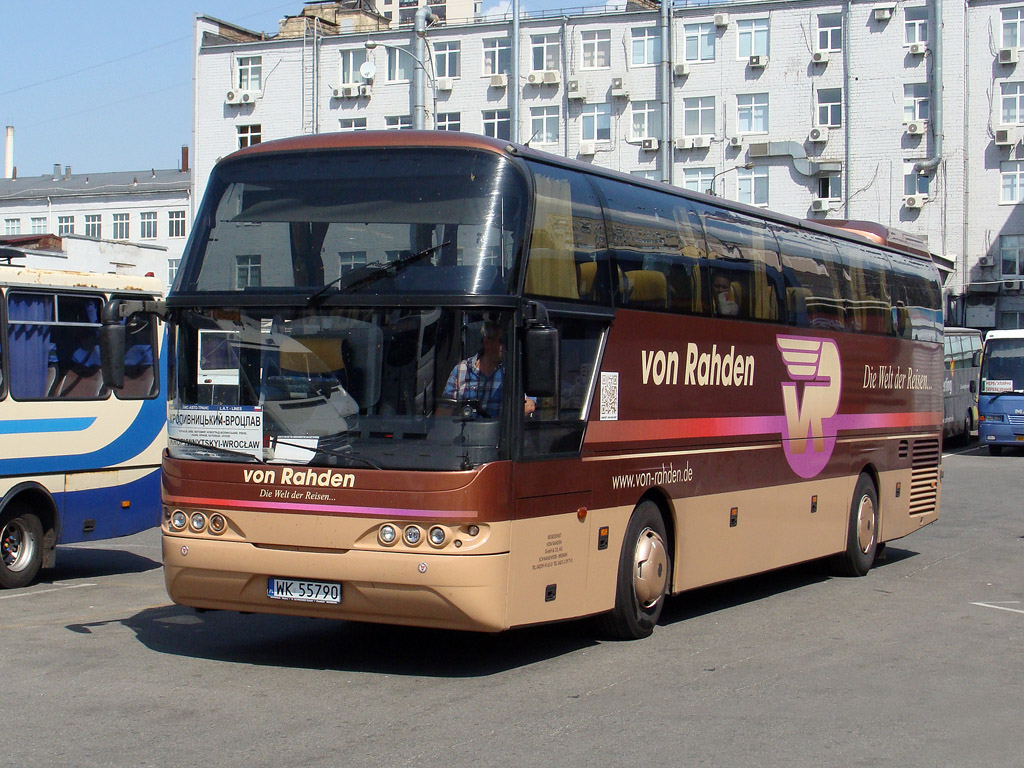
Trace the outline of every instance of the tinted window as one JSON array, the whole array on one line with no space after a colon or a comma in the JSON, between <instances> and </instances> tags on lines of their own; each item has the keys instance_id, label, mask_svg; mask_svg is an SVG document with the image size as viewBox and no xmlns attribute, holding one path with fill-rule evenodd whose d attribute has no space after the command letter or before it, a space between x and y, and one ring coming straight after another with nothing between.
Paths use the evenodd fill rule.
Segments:
<instances>
[{"instance_id":1,"label":"tinted window","mask_svg":"<svg viewBox=\"0 0 1024 768\"><path fill-rule=\"evenodd\" d=\"M777 228L775 234L780 247L782 268L785 282L785 302L790 323L798 326L831 330L842 330L847 326L842 285L842 271L836 262L838 254L834 242L822 235L804 230Z\"/></svg>"}]
</instances>

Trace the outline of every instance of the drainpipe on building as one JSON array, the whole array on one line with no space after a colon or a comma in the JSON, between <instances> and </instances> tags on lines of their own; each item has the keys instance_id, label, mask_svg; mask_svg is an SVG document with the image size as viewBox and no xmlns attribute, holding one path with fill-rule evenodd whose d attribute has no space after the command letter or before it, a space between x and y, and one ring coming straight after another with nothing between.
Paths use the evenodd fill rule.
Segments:
<instances>
[{"instance_id":1,"label":"drainpipe on building","mask_svg":"<svg viewBox=\"0 0 1024 768\"><path fill-rule=\"evenodd\" d=\"M511 71L509 77L509 82L506 91L509 101L510 125L510 140L515 143L519 142L520 81L519 77L520 67L520 0L513 0L513 12L511 50Z\"/></svg>"},{"instance_id":2,"label":"drainpipe on building","mask_svg":"<svg viewBox=\"0 0 1024 768\"><path fill-rule=\"evenodd\" d=\"M438 20L429 6L424 5L417 9L414 19L413 37L414 81L413 127L418 130L423 130L425 126L426 98L426 87L425 58L426 52L425 37L427 25Z\"/></svg>"},{"instance_id":3,"label":"drainpipe on building","mask_svg":"<svg viewBox=\"0 0 1024 768\"><path fill-rule=\"evenodd\" d=\"M659 72L661 84L662 139L659 151L659 160L662 166L662 180L666 183L673 184L674 170L672 160L673 156L672 139L672 116L671 112L672 100L672 54L670 28L671 12L672 3L668 0L661 0L660 26L661 60L659 64Z\"/></svg>"},{"instance_id":4,"label":"drainpipe on building","mask_svg":"<svg viewBox=\"0 0 1024 768\"><path fill-rule=\"evenodd\" d=\"M970 210L968 205L970 181L969 168L970 144L968 140L970 133L970 114L966 89L964 91L962 113L965 117L963 123L962 144L964 148L963 157L963 183L962 206L963 211L961 253L962 264L961 273L960 301L958 316L955 320L957 325L966 326L966 300L970 283L968 267L969 233ZM964 52L963 75L962 83L967 83L969 74L969 64L971 60L969 26L966 22L963 26L963 48Z\"/></svg>"},{"instance_id":5,"label":"drainpipe on building","mask_svg":"<svg viewBox=\"0 0 1024 768\"><path fill-rule=\"evenodd\" d=\"M567 37L567 17L563 16L561 26L561 39L560 44L562 71L564 74L564 80L562 90L563 95L562 100L562 107L560 111L562 115L562 125L561 129L563 148L563 156L569 158L568 119L568 94L567 89L564 83L567 82L569 72L568 68Z\"/></svg>"},{"instance_id":6,"label":"drainpipe on building","mask_svg":"<svg viewBox=\"0 0 1024 768\"><path fill-rule=\"evenodd\" d=\"M931 106L933 130L935 138L933 156L925 160L915 163L914 168L915 172L927 172L936 169L942 160L943 142L943 104L942 100L943 66L943 33L942 0L932 0L932 4L935 33L935 39L932 54L933 59L932 86L931 92L932 100ZM943 233L943 242L946 234Z\"/></svg>"},{"instance_id":7,"label":"drainpipe on building","mask_svg":"<svg viewBox=\"0 0 1024 768\"><path fill-rule=\"evenodd\" d=\"M850 32L850 20L852 0L847 0L844 6L842 32L844 114L843 118L844 138L843 205L845 218L849 219L853 216L850 207L850 195L851 185L850 181L851 169L850 161L851 157L850 145L851 135L851 111L850 106L852 99L850 91L850 65L852 54L850 50L852 42Z\"/></svg>"}]
</instances>

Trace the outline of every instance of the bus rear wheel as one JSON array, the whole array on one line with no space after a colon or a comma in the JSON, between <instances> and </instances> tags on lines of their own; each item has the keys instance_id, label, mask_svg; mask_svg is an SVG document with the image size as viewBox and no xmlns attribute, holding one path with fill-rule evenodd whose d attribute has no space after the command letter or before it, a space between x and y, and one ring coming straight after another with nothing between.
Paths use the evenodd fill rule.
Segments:
<instances>
[{"instance_id":1,"label":"bus rear wheel","mask_svg":"<svg viewBox=\"0 0 1024 768\"><path fill-rule=\"evenodd\" d=\"M863 576L867 574L875 560L878 545L878 527L879 515L877 491L871 478L865 474L861 474L857 482L851 505L846 550L833 558L833 569L837 574L845 576Z\"/></svg>"},{"instance_id":2,"label":"bus rear wheel","mask_svg":"<svg viewBox=\"0 0 1024 768\"><path fill-rule=\"evenodd\" d=\"M668 586L671 562L664 522L656 504L646 500L635 509L626 528L617 572L615 606L612 611L601 617L601 627L605 634L618 639L641 639L651 634L661 614Z\"/></svg>"},{"instance_id":3,"label":"bus rear wheel","mask_svg":"<svg viewBox=\"0 0 1024 768\"><path fill-rule=\"evenodd\" d=\"M37 516L27 511L24 507L18 506L7 509L0 517L0 588L18 588L26 586L34 580L41 567L43 552L43 534L41 522Z\"/></svg>"}]
</instances>

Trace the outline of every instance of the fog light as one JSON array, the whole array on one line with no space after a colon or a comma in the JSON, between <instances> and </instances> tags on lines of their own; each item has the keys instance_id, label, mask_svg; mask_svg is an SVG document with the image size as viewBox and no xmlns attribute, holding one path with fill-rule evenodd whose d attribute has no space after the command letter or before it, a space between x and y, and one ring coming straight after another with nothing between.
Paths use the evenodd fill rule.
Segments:
<instances>
[{"instance_id":1,"label":"fog light","mask_svg":"<svg viewBox=\"0 0 1024 768\"><path fill-rule=\"evenodd\" d=\"M202 513L194 512L189 519L189 526L193 532L200 532L206 527L206 518Z\"/></svg>"},{"instance_id":2,"label":"fog light","mask_svg":"<svg viewBox=\"0 0 1024 768\"><path fill-rule=\"evenodd\" d=\"M226 528L226 521L222 514L216 513L210 516L209 525L210 531L218 534L223 532Z\"/></svg>"},{"instance_id":3,"label":"fog light","mask_svg":"<svg viewBox=\"0 0 1024 768\"><path fill-rule=\"evenodd\" d=\"M404 529L404 541L410 546L415 546L419 544L422 536L421 530L417 526L410 525Z\"/></svg>"},{"instance_id":4,"label":"fog light","mask_svg":"<svg viewBox=\"0 0 1024 768\"><path fill-rule=\"evenodd\" d=\"M379 530L379 539L382 544L389 545L394 543L397 537L397 532L394 526L385 523Z\"/></svg>"},{"instance_id":5,"label":"fog light","mask_svg":"<svg viewBox=\"0 0 1024 768\"><path fill-rule=\"evenodd\" d=\"M431 544L435 546L439 546L443 545L446 539L446 533L444 529L436 525L429 530L429 539Z\"/></svg>"},{"instance_id":6,"label":"fog light","mask_svg":"<svg viewBox=\"0 0 1024 768\"><path fill-rule=\"evenodd\" d=\"M479 534L479 527L475 525L470 525L467 530L469 536L474 537Z\"/></svg>"}]
</instances>

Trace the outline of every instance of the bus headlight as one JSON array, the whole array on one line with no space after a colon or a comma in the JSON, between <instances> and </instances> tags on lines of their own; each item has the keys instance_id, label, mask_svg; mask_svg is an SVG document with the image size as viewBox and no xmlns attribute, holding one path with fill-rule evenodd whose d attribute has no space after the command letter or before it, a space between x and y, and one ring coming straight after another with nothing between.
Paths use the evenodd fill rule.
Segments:
<instances>
[{"instance_id":1,"label":"bus headlight","mask_svg":"<svg viewBox=\"0 0 1024 768\"><path fill-rule=\"evenodd\" d=\"M410 525L405 528L403 534L405 543L410 546L416 546L420 543L422 536L421 530L416 525Z\"/></svg>"},{"instance_id":2,"label":"bus headlight","mask_svg":"<svg viewBox=\"0 0 1024 768\"><path fill-rule=\"evenodd\" d=\"M389 524L385 524L380 527L378 535L379 539L382 544L389 545L393 544L397 537L397 531L393 525Z\"/></svg>"},{"instance_id":3,"label":"bus headlight","mask_svg":"<svg viewBox=\"0 0 1024 768\"><path fill-rule=\"evenodd\" d=\"M192 531L197 533L202 531L206 525L206 516L199 512L194 512L189 519L189 526Z\"/></svg>"},{"instance_id":4,"label":"bus headlight","mask_svg":"<svg viewBox=\"0 0 1024 768\"><path fill-rule=\"evenodd\" d=\"M445 530L439 526L434 526L429 531L428 536L431 544L438 547L442 546L445 542L447 536Z\"/></svg>"},{"instance_id":5,"label":"bus headlight","mask_svg":"<svg viewBox=\"0 0 1024 768\"><path fill-rule=\"evenodd\" d=\"M169 522L170 528L177 531L181 531L186 527L188 520L187 516L181 509L176 509L171 514Z\"/></svg>"}]
</instances>

